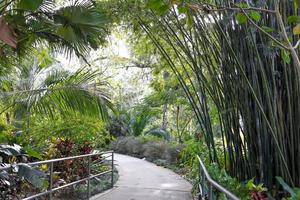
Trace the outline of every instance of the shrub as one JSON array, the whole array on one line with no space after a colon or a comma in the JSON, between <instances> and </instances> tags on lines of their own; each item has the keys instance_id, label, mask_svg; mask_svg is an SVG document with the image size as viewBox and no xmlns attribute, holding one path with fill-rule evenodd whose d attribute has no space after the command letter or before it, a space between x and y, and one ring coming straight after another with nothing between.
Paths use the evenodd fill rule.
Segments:
<instances>
[{"instance_id":1,"label":"shrub","mask_svg":"<svg viewBox=\"0 0 300 200\"><path fill-rule=\"evenodd\" d=\"M128 136L130 137L121 137L119 138L115 141L110 144L111 148L115 150L115 151L123 154L127 154L139 157L141 157L142 153L142 148L143 142L139 140L132 136Z\"/></svg>"},{"instance_id":2,"label":"shrub","mask_svg":"<svg viewBox=\"0 0 300 200\"><path fill-rule=\"evenodd\" d=\"M20 199L21 195L27 194L38 191L47 187L47 182L45 178L47 174L40 170L25 164L27 162L31 159L21 146L15 144L13 145L0 144L0 167L7 167L12 164L9 168L4 170L0 170L0 199Z\"/></svg>"},{"instance_id":3,"label":"shrub","mask_svg":"<svg viewBox=\"0 0 300 200\"><path fill-rule=\"evenodd\" d=\"M12 128L1 120L0 121L0 144L7 143L12 143L13 139L14 139L13 134Z\"/></svg>"},{"instance_id":4,"label":"shrub","mask_svg":"<svg viewBox=\"0 0 300 200\"><path fill-rule=\"evenodd\" d=\"M142 148L143 148L143 157L144 157L149 160L152 161L159 159L164 159L167 146L163 143L148 142L144 144Z\"/></svg>"},{"instance_id":5,"label":"shrub","mask_svg":"<svg viewBox=\"0 0 300 200\"><path fill-rule=\"evenodd\" d=\"M31 127L29 131L25 131L20 137L20 141L24 142L23 146L31 146L37 150L42 152L47 151L51 144L53 140L62 139L66 139L70 140L80 146L82 146L87 142L94 148L106 148L110 141L110 137L108 133L105 128L105 124L98 119L85 117L81 116L70 116L72 117L49 119L37 119L33 118L31 123Z\"/></svg>"},{"instance_id":6,"label":"shrub","mask_svg":"<svg viewBox=\"0 0 300 200\"><path fill-rule=\"evenodd\" d=\"M88 167L87 169L88 162L88 158L76 158L78 159L59 161L54 164L54 172L56 173L54 177L53 183L55 187L60 185L62 183L67 183L75 181L86 177L88 173ZM58 139L53 139L50 146L48 150L44 155L44 157L49 159L54 158L65 157L84 154L89 154L93 152L93 148L90 142L86 142L83 144L78 144L69 139L60 138ZM78 195L78 199L82 199L85 193L86 186L85 182L77 184L71 188L67 188L62 190L57 194L60 199L73 199L74 195ZM110 162L103 162L102 157L97 155L91 157L91 173L100 173L106 171L110 169ZM91 193L93 194L108 189L108 182L111 180L105 176L101 176L91 180ZM100 188L95 185L102 181Z\"/></svg>"},{"instance_id":7,"label":"shrub","mask_svg":"<svg viewBox=\"0 0 300 200\"><path fill-rule=\"evenodd\" d=\"M180 166L184 168L188 169L186 174L187 178L191 181L194 187L194 193L197 188L199 182L198 178L199 174L199 163L196 155L200 156L200 157L206 166L208 172L213 179L220 184L230 191L231 191L239 197L244 200L250 199L250 190L245 187L245 185L240 183L237 179L230 176L226 173L223 159L221 159L223 150L222 152L221 144L217 143L220 147L217 148L217 155L218 155L220 164L210 162L208 149L206 145L202 141L198 141L194 139L190 139L192 140L185 141L184 146L180 154ZM216 193L217 199L227 199L220 193ZM224 168L220 168L221 165Z\"/></svg>"},{"instance_id":8,"label":"shrub","mask_svg":"<svg viewBox=\"0 0 300 200\"><path fill-rule=\"evenodd\" d=\"M160 127L154 127L144 133L146 135L150 135L155 136L161 138L162 138L169 141L171 137L169 132L165 130L164 130Z\"/></svg>"},{"instance_id":9,"label":"shrub","mask_svg":"<svg viewBox=\"0 0 300 200\"><path fill-rule=\"evenodd\" d=\"M141 158L145 157L148 160L152 162L159 160L160 163L166 163L167 165L176 164L179 159L179 153L182 148L180 145L173 144L169 142L165 141L160 138L153 136L144 136L140 137L120 137L115 141L111 143L111 148L117 152L123 154L132 155Z\"/></svg>"}]
</instances>

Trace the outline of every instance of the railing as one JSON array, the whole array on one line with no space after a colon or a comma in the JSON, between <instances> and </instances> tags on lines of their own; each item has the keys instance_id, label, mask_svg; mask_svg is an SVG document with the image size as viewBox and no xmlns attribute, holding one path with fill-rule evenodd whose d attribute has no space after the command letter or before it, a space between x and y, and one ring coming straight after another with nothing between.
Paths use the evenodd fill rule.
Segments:
<instances>
[{"instance_id":1,"label":"railing","mask_svg":"<svg viewBox=\"0 0 300 200\"><path fill-rule=\"evenodd\" d=\"M213 180L208 173L205 166L199 156L197 156L200 165L199 170L199 189L198 200L213 200L217 198L214 198L213 189L214 189L226 195L227 198L231 200L240 200L240 199L230 192Z\"/></svg>"},{"instance_id":2,"label":"railing","mask_svg":"<svg viewBox=\"0 0 300 200\"><path fill-rule=\"evenodd\" d=\"M26 163L27 165L32 166L43 165L47 164L49 167L49 186L47 190L23 199L24 200L31 200L40 197L48 195L49 199L50 200L54 199L53 198L53 193L59 190L78 184L83 182L87 182L87 199L90 199L90 180L105 174L111 173L111 187L113 187L114 181L114 152L112 151L108 151L104 152L88 154L87 154L62 158L48 160L30 163ZM80 159L81 158L87 158L87 177L81 179L73 182L67 183L63 185L53 188L53 179L54 171L53 171L55 163L63 161L70 160ZM111 165L110 170L105 171L97 174L91 174L91 166L92 162L91 158L96 156L101 156L101 160L96 164L100 164L106 161L110 161L111 161ZM0 167L0 171L9 169L12 166L8 166L6 167ZM110 159L108 160L108 158L112 158Z\"/></svg>"}]
</instances>

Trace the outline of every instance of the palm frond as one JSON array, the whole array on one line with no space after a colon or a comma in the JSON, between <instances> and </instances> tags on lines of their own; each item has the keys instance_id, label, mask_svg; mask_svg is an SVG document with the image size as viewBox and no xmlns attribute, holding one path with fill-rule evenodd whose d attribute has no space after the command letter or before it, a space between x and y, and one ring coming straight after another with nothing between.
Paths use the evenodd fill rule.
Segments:
<instances>
[{"instance_id":1,"label":"palm frond","mask_svg":"<svg viewBox=\"0 0 300 200\"><path fill-rule=\"evenodd\" d=\"M74 53L78 56L83 58L91 48L96 48L105 40L109 22L104 14L96 6L93 2L88 0L76 1L67 1L58 7L56 2L50 0L46 0L34 5L30 5L26 3L23 7L18 4L19 1L12 1L12 6L3 7L5 10L5 19L9 25L16 33L18 37L17 52L19 56L25 56L24 52L28 52L32 48L34 48L41 43L45 44L51 48L54 52L63 53L69 57ZM5 51L1 53L12 55L16 52L10 51ZM0 54L2 58L6 57ZM7 45L4 46L6 50Z\"/></svg>"},{"instance_id":2,"label":"palm frond","mask_svg":"<svg viewBox=\"0 0 300 200\"><path fill-rule=\"evenodd\" d=\"M56 114L67 115L71 112L78 112L85 115L96 117L101 117L104 121L107 117L109 108L113 110L113 106L110 100L109 94L107 91L107 82L96 80L102 72L97 71L93 71L83 68L72 74L68 74L65 72L60 72L50 73L38 87L25 90L2 93L2 100L6 100L12 106L20 105L20 107L25 106L28 112L31 112L37 114L45 115L53 117Z\"/></svg>"}]
</instances>

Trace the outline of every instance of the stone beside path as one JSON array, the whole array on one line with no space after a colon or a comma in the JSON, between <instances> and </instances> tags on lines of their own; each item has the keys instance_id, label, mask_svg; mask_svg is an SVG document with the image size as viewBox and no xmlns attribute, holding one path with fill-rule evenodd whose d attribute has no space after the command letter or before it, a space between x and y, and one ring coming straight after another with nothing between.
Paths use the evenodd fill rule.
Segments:
<instances>
[{"instance_id":1,"label":"stone beside path","mask_svg":"<svg viewBox=\"0 0 300 200\"><path fill-rule=\"evenodd\" d=\"M192 191L192 185L184 179L175 173L170 170L158 166L145 160L119 154L115 154L115 162L117 168L119 172L119 179L116 184L114 188L102 194L97 195L91 198L91 200L192 200L191 189Z\"/></svg>"}]
</instances>

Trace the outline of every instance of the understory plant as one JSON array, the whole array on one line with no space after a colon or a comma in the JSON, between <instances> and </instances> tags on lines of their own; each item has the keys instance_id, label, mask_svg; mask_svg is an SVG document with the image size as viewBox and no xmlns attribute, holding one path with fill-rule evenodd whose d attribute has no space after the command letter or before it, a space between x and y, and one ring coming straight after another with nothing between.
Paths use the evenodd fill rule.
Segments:
<instances>
[{"instance_id":1,"label":"understory plant","mask_svg":"<svg viewBox=\"0 0 300 200\"><path fill-rule=\"evenodd\" d=\"M27 154L21 146L15 144L11 145L6 144L2 144L0 147L0 168L6 168L1 170L0 171L0 198L10 200L26 197L26 195L44 189L49 185L46 179L46 173L40 169L27 165L26 163L33 159L36 159Z\"/></svg>"},{"instance_id":2,"label":"understory plant","mask_svg":"<svg viewBox=\"0 0 300 200\"><path fill-rule=\"evenodd\" d=\"M105 122L93 117L83 116L78 113L70 113L69 117L58 116L51 118L41 118L40 116L32 117L31 122L31 126L29 130L24 130L17 139L25 145L22 146L31 146L37 150L42 151L47 151L54 142L60 139L64 140L68 140L75 144L79 147L88 144L94 149L105 149L110 142L111 138L105 127L106 127ZM75 152L70 152L70 154L75 155ZM54 154L52 158L56 157Z\"/></svg>"}]
</instances>

